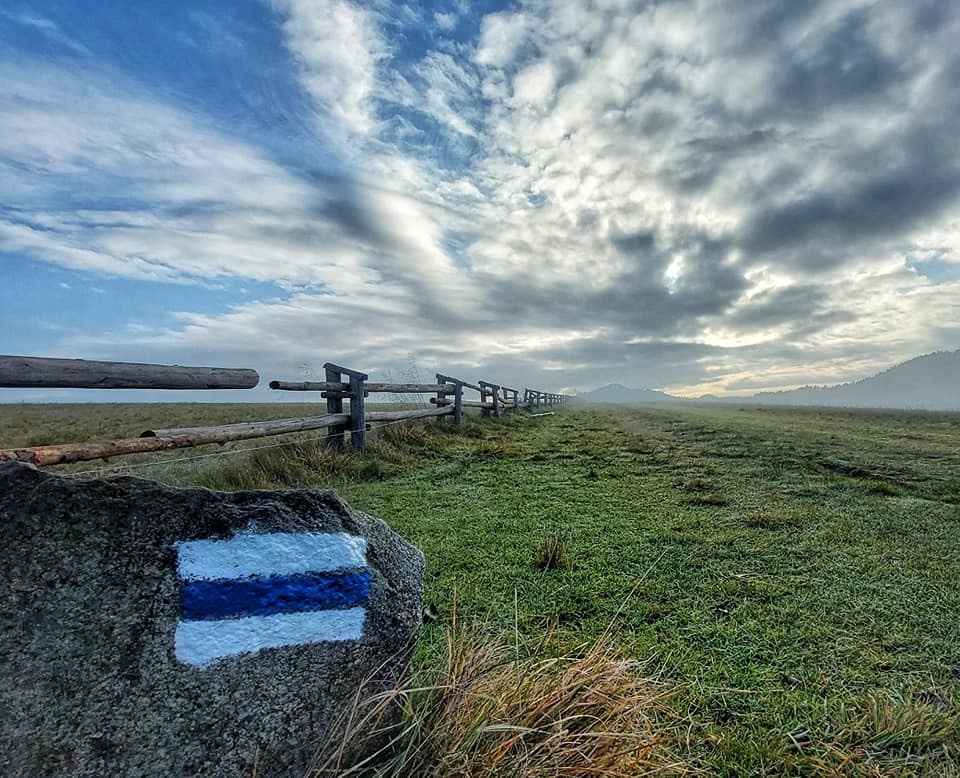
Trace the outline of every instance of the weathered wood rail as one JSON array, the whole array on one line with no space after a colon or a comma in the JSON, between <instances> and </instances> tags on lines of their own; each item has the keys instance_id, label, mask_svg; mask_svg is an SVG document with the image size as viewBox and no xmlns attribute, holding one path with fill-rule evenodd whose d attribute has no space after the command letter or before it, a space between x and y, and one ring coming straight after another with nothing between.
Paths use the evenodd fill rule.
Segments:
<instances>
[{"instance_id":1,"label":"weathered wood rail","mask_svg":"<svg viewBox=\"0 0 960 778\"><path fill-rule=\"evenodd\" d=\"M210 389L253 389L259 382L259 375L254 369L176 366L131 363L0 355L0 387L27 388L158 389L183 390Z\"/></svg>"},{"instance_id":2,"label":"weathered wood rail","mask_svg":"<svg viewBox=\"0 0 960 778\"><path fill-rule=\"evenodd\" d=\"M539 409L569 403L569 396L524 388L522 401L519 390L487 381L474 383L437 373L435 383L369 383L367 374L331 363L324 363L325 382L271 380L268 387L277 391L318 391L326 402L326 415L188 428L159 428L146 430L137 438L101 442L73 443L0 450L0 461L20 461L41 467L203 445L216 444L327 428L327 444L340 447L349 433L352 448L363 451L366 444L366 433L372 422L388 423L432 417L452 417L453 424L461 424L464 408L479 408L482 415L498 417L509 411ZM212 389L248 389L259 384L259 374L253 369L192 367L6 356L0 356L0 387L33 388ZM431 408L367 411L366 398L371 394L431 394ZM479 400L464 400L464 393L468 389L479 393Z\"/></svg>"},{"instance_id":3,"label":"weathered wood rail","mask_svg":"<svg viewBox=\"0 0 960 778\"><path fill-rule=\"evenodd\" d=\"M192 447L213 443L220 444L236 441L334 427L350 420L348 414L341 414L299 419L289 419L255 423L244 423L214 427L205 427L150 431L137 438L99 442L65 444L0 450L0 461L17 461L39 466L46 466L110 458L123 455ZM163 435L149 433L162 431Z\"/></svg>"}]
</instances>

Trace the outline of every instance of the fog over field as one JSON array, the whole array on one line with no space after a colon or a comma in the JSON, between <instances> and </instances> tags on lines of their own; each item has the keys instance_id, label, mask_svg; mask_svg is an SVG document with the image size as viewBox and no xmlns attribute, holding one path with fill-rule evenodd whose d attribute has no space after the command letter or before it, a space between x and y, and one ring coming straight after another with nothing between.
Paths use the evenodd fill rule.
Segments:
<instances>
[{"instance_id":1,"label":"fog over field","mask_svg":"<svg viewBox=\"0 0 960 778\"><path fill-rule=\"evenodd\" d=\"M686 395L738 395L859 380L919 355L956 349L960 338L960 89L960 5L940 0L749 3L560 1L406 3L393 0L241 0L141 4L10 0L0 12L0 306L4 353L256 367L268 378L298 378L330 360L380 375L409 367L564 392L617 383ZM2 400L85 399L79 392L7 392Z\"/></svg>"},{"instance_id":2,"label":"fog over field","mask_svg":"<svg viewBox=\"0 0 960 778\"><path fill-rule=\"evenodd\" d=\"M922 356L860 380L833 386L808 386L791 390L727 396L705 395L689 398L679 397L652 389L632 389L616 383L580 395L581 399L597 403L619 403L682 402L690 400L701 402L734 402L738 403L860 408L876 408L960 411L960 349L959 351L943 352Z\"/></svg>"}]
</instances>

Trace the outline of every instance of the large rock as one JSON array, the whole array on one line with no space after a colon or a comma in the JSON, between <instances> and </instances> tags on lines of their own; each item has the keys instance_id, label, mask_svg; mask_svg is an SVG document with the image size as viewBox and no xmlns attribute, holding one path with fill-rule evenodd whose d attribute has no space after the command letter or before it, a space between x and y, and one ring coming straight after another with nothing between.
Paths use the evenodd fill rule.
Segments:
<instances>
[{"instance_id":1,"label":"large rock","mask_svg":"<svg viewBox=\"0 0 960 778\"><path fill-rule=\"evenodd\" d=\"M350 508L332 492L303 491L223 493L175 489L130 477L86 482L65 479L16 464L0 465L0 565L2 677L0 681L0 774L7 776L240 776L301 775L309 768L325 731L369 676L386 685L403 672L421 620L423 556L376 518Z\"/></svg>"}]
</instances>

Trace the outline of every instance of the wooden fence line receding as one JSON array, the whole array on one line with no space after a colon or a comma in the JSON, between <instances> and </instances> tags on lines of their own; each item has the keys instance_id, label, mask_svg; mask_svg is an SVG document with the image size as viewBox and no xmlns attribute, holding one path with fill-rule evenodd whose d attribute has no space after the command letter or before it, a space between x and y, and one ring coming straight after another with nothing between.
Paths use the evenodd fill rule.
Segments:
<instances>
[{"instance_id":1,"label":"wooden fence line receding","mask_svg":"<svg viewBox=\"0 0 960 778\"><path fill-rule=\"evenodd\" d=\"M259 382L259 374L254 369L179 366L72 359L63 359L0 355L0 387L15 388L68 388L198 390L217 389L247 389L255 387Z\"/></svg>"},{"instance_id":2,"label":"wooden fence line receding","mask_svg":"<svg viewBox=\"0 0 960 778\"><path fill-rule=\"evenodd\" d=\"M144 431L139 438L0 450L0 462L17 461L39 466L47 466L151 452L294 433L327 428L327 444L340 447L348 433L354 450L363 451L369 422L389 423L422 418L452 416L453 424L461 424L463 407L479 408L484 416L499 416L504 412L522 408L530 410L567 403L570 397L524 388L522 403L519 390L487 381L472 383L438 373L435 383L372 383L364 373L330 363L324 363L325 382L298 382L270 381L270 389L288 391L320 391L328 409L326 415L188 428L157 428ZM251 388L260 382L255 370L242 369L169 366L147 364L0 356L0 387L204 389ZM366 398L372 393L417 394L430 393L433 407L408 410L366 411ZM464 387L479 392L479 400L463 400ZM350 401L346 413L343 400Z\"/></svg>"}]
</instances>

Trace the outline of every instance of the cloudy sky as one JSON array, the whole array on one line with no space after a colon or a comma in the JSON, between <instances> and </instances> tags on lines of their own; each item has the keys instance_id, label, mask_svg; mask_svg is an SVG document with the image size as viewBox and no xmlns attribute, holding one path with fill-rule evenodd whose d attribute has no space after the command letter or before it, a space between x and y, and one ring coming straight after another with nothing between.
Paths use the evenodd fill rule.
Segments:
<instances>
[{"instance_id":1,"label":"cloudy sky","mask_svg":"<svg viewBox=\"0 0 960 778\"><path fill-rule=\"evenodd\" d=\"M3 353L256 367L266 378L298 378L330 359L381 376L415 363L425 377L435 371L551 390L589 389L612 381L685 393L736 393L854 379L920 353L960 346L960 4L952 0L711 0L403 3L389 0L190 0L171 2L5 0L0 11L0 309Z\"/></svg>"}]
</instances>

